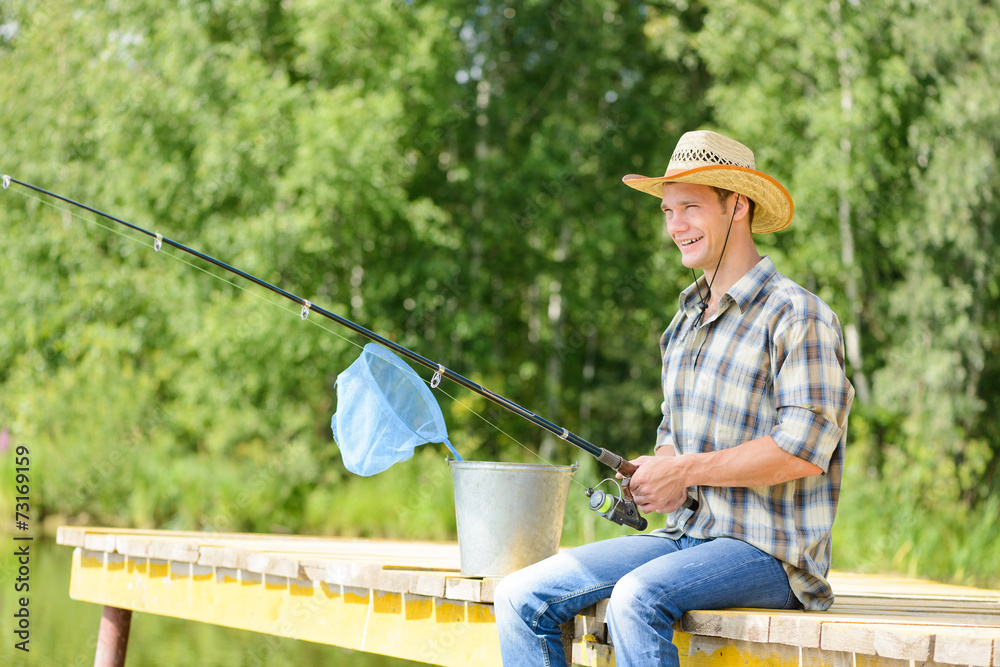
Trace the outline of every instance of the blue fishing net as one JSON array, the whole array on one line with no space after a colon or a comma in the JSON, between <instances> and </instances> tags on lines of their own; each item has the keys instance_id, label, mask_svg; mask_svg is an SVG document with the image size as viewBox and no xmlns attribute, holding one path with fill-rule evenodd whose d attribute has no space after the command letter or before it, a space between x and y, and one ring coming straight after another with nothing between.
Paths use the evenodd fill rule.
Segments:
<instances>
[{"instance_id":1,"label":"blue fishing net","mask_svg":"<svg viewBox=\"0 0 1000 667\"><path fill-rule=\"evenodd\" d=\"M396 463L410 459L416 447L427 443L445 443L458 460L462 460L449 441L442 412L428 386L402 359L386 348L376 344L368 344L354 363L336 378L337 411L332 417L331 428L345 465L351 473L368 476L384 471Z\"/></svg>"}]
</instances>

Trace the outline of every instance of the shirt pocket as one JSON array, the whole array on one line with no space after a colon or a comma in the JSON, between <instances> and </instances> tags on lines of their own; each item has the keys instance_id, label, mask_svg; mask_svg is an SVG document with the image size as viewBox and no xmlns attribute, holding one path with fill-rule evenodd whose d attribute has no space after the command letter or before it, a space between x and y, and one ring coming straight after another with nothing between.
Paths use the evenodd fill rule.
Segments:
<instances>
[{"instance_id":1,"label":"shirt pocket","mask_svg":"<svg viewBox=\"0 0 1000 667\"><path fill-rule=\"evenodd\" d=\"M775 416L772 384L766 360L760 359L758 364L740 364L719 379L715 425L714 431L717 448L728 448L770 433L775 425Z\"/></svg>"}]
</instances>

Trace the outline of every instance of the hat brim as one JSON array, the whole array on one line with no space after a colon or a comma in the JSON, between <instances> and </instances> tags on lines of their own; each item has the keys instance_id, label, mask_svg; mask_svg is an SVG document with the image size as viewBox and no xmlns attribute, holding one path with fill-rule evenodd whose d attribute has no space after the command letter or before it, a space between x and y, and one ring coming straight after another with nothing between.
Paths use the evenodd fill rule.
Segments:
<instances>
[{"instance_id":1,"label":"hat brim","mask_svg":"<svg viewBox=\"0 0 1000 667\"><path fill-rule=\"evenodd\" d=\"M634 174L626 175L622 180L627 186L662 199L664 183L692 183L718 187L745 195L755 202L755 210L751 230L755 233L770 233L785 228L790 224L794 210L791 196L783 186L773 178L759 171L731 165L709 165L687 170L668 171L663 177L648 177Z\"/></svg>"}]
</instances>

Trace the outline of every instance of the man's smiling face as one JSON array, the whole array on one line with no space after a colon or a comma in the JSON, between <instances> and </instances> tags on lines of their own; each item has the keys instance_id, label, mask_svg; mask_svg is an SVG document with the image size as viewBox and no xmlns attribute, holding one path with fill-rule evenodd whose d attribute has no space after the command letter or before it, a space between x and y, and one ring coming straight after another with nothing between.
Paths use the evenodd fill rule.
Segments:
<instances>
[{"instance_id":1,"label":"man's smiling face","mask_svg":"<svg viewBox=\"0 0 1000 667\"><path fill-rule=\"evenodd\" d=\"M729 227L733 196L727 200L725 207L720 203L718 193L707 185L680 183L664 183L661 207L665 216L665 230L681 251L682 263L688 268L712 271L716 268L724 247Z\"/></svg>"}]
</instances>

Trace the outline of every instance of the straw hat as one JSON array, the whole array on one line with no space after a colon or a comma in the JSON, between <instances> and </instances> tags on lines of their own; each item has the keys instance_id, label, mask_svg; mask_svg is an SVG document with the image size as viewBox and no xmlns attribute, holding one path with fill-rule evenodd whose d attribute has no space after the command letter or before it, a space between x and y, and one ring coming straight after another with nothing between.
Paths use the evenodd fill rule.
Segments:
<instances>
[{"instance_id":1,"label":"straw hat","mask_svg":"<svg viewBox=\"0 0 1000 667\"><path fill-rule=\"evenodd\" d=\"M693 131L686 133L680 138L663 177L649 177L633 174L623 176L623 182L628 186L659 198L663 197L663 184L669 182L696 183L730 190L750 198L756 205L751 231L755 233L766 233L780 230L789 225L793 214L793 202L787 190L773 178L755 169L753 152L741 143L712 131Z\"/></svg>"}]
</instances>

